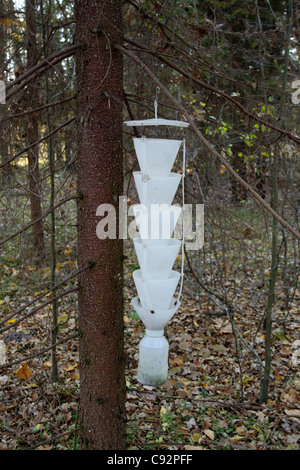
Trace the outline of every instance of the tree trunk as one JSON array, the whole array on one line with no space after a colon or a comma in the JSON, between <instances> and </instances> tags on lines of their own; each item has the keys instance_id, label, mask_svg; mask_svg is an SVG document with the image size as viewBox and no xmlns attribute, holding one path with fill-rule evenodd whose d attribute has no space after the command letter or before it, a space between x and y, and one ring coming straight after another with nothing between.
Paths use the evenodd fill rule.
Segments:
<instances>
[{"instance_id":1,"label":"tree trunk","mask_svg":"<svg viewBox=\"0 0 300 470\"><path fill-rule=\"evenodd\" d=\"M83 44L77 54L78 104L77 154L78 158L78 190L80 198L78 205L78 262L80 268L93 261L94 265L79 278L79 290L80 384L80 402L81 448L92 450L122 449L125 445L125 382L123 338L123 246L121 240L111 239L99 240L96 234L96 210L101 203L110 204L117 209L118 199L123 189L122 135L122 105L123 71L121 53L113 48L113 43L120 43L122 39L122 2L118 0L95 1L91 0L77 0L76 5L76 42Z\"/></svg>"},{"instance_id":2,"label":"tree trunk","mask_svg":"<svg viewBox=\"0 0 300 470\"><path fill-rule=\"evenodd\" d=\"M28 167L29 173L28 175L29 181L31 216L32 221L41 217L42 213L40 194L41 196L39 181L40 177L39 168L38 146L33 146L28 152ZM26 7L25 11L27 30L27 65L28 69L32 67L36 64L38 56L36 36L36 31L35 8L36 10L35 0L26 0ZM45 256L43 225L42 219L41 221L33 225L33 240L34 248L38 262L41 262ZM28 115L27 127L25 131L27 134L28 146L32 144L38 140L38 122L36 112ZM27 87L27 93L28 99L27 108L34 108L38 106L38 87L37 80L33 80Z\"/></svg>"},{"instance_id":3,"label":"tree trunk","mask_svg":"<svg viewBox=\"0 0 300 470\"><path fill-rule=\"evenodd\" d=\"M4 163L8 159L9 141L9 132L8 123L6 119L5 119L7 111L7 106L0 101L0 163ZM5 72L6 66L6 44L7 34L5 30L6 26L3 20L0 24L0 81L6 82ZM5 180L9 180L11 175L12 171L11 165L8 164L1 173L0 178L0 184L4 183ZM5 19L6 15L4 1L0 0L0 19ZM3 96L0 97L3 99Z\"/></svg>"},{"instance_id":4,"label":"tree trunk","mask_svg":"<svg viewBox=\"0 0 300 470\"><path fill-rule=\"evenodd\" d=\"M263 381L262 379L260 390L260 402L263 403L268 400L271 369L272 352L271 348L272 344L272 325L273 319L272 312L275 301L275 292L278 270L279 257L278 256L278 220L273 216L272 225L272 241L271 264L271 268L265 317L265 327L266 331L265 336L265 367ZM290 49L292 17L293 9L293 0L289 0L287 12L287 41L285 51L285 64L283 72L280 103L279 110L279 116L281 120L283 119L286 93L288 72ZM273 158L272 181L272 206L275 211L278 212L278 175L279 153L279 147L276 145Z\"/></svg>"},{"instance_id":5,"label":"tree trunk","mask_svg":"<svg viewBox=\"0 0 300 470\"><path fill-rule=\"evenodd\" d=\"M58 382L59 378L58 363L57 364L56 345L58 333L58 305L54 290L51 294L53 299L52 306L51 342L53 346L51 353L51 377L53 382ZM55 210L52 210L50 216L50 246L51 268L51 272L50 276L52 289L56 283L56 226ZM53 135L51 135L48 140L48 158L50 173L50 209L53 208L55 201L55 160L53 139ZM49 49L47 39L47 25L45 21L43 5L43 0L40 0L40 7L41 19L43 46L45 57L49 56ZM50 104L50 98L49 71L46 71L45 76L45 100L46 104ZM46 117L48 132L49 134L53 131L52 127L51 112L48 107L46 110Z\"/></svg>"}]
</instances>

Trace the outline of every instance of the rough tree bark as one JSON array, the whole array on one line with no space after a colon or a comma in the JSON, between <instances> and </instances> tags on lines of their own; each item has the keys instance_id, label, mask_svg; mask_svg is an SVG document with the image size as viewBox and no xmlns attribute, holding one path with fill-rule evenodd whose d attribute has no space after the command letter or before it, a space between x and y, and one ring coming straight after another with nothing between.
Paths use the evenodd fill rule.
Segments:
<instances>
[{"instance_id":1,"label":"rough tree bark","mask_svg":"<svg viewBox=\"0 0 300 470\"><path fill-rule=\"evenodd\" d=\"M78 183L79 200L78 205L78 256L79 268L90 262L95 262L94 266L79 278L79 337L80 365L80 406L81 448L92 450L123 449L125 444L125 381L123 339L123 249L122 240L116 239L98 240L96 233L96 224L100 221L96 216L96 209L102 203L111 204L117 209L118 199L123 190L122 133L122 97L123 77L122 54L113 48L113 43L120 43L122 39L122 2L118 0L97 1L93 0L76 0L76 43L82 43L77 55L78 99L77 121Z\"/></svg>"},{"instance_id":2,"label":"rough tree bark","mask_svg":"<svg viewBox=\"0 0 300 470\"><path fill-rule=\"evenodd\" d=\"M28 151L28 171L30 197L31 219L33 221L41 217L42 213L39 180L40 179L39 166L38 145L31 147ZM37 64L38 57L37 43L36 39L35 0L26 0L25 16L27 28L27 67L30 68ZM33 226L33 243L37 260L40 262L45 258L45 252L43 226L43 221L41 220ZM38 141L38 122L36 113L32 113L28 115L26 132L27 134L28 146L32 145L34 142ZM28 101L27 108L34 108L38 106L38 88L37 79L28 84L27 93Z\"/></svg>"}]
</instances>

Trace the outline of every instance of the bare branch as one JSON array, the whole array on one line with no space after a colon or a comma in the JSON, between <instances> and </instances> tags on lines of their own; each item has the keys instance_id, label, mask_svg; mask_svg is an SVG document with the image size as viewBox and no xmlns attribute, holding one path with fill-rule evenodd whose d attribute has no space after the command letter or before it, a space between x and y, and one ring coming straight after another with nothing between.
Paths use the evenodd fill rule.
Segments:
<instances>
[{"instance_id":1,"label":"bare branch","mask_svg":"<svg viewBox=\"0 0 300 470\"><path fill-rule=\"evenodd\" d=\"M12 115L1 117L0 122L3 121L10 119L18 118L34 112L40 111L44 109L64 103L72 100L76 98L76 95L72 95L74 96L64 98L64 99L57 101L53 101L52 103L48 103L39 107L31 109L27 109L26 111Z\"/></svg>"},{"instance_id":2,"label":"bare branch","mask_svg":"<svg viewBox=\"0 0 300 470\"><path fill-rule=\"evenodd\" d=\"M7 85L6 91L12 89L11 92L6 94L6 102L15 94L23 88L29 83L62 60L74 54L76 50L80 47L80 44L76 44L57 52L46 58L36 65L25 72L13 82Z\"/></svg>"},{"instance_id":3,"label":"bare branch","mask_svg":"<svg viewBox=\"0 0 300 470\"><path fill-rule=\"evenodd\" d=\"M30 145L11 158L0 165L0 169L7 165L20 156L25 153L33 147L48 139L49 137L57 132L64 127L71 123L75 120L75 116L57 127L52 131L42 138L35 142Z\"/></svg>"},{"instance_id":4,"label":"bare branch","mask_svg":"<svg viewBox=\"0 0 300 470\"><path fill-rule=\"evenodd\" d=\"M67 201L76 199L79 197L74 195L66 198L62 200L43 214L42 216L36 219L13 234L0 241L0 246L1 246L11 239L22 233L27 230L32 226L39 222L41 220L48 216L52 211L56 209Z\"/></svg>"},{"instance_id":5,"label":"bare branch","mask_svg":"<svg viewBox=\"0 0 300 470\"><path fill-rule=\"evenodd\" d=\"M23 357L24 358L5 364L1 364L0 366L0 370L8 368L23 362L25 362L38 356L41 355L59 345L64 342L74 338L78 336L78 332L75 332L75 333L69 336L58 341L54 344L32 355Z\"/></svg>"},{"instance_id":6,"label":"bare branch","mask_svg":"<svg viewBox=\"0 0 300 470\"><path fill-rule=\"evenodd\" d=\"M246 108L234 98L223 91L210 85L210 84L196 78L191 75L183 69L166 59L162 53L154 51L128 38L125 38L125 41L137 47L158 58L167 65L198 85L209 90L214 93L221 96L238 108L241 112L254 120L275 131L283 135L285 135L290 139L297 143L300 143L300 138L297 134L287 130L278 127L271 123L266 121L252 111L250 111Z\"/></svg>"},{"instance_id":7,"label":"bare branch","mask_svg":"<svg viewBox=\"0 0 300 470\"><path fill-rule=\"evenodd\" d=\"M147 66L136 56L130 51L119 45L115 45L114 47L119 50L140 65L143 70L153 79L155 83L161 90L176 106L189 123L192 129L201 143L208 149L210 153L217 157L227 170L259 203L274 217L278 220L283 227L290 231L294 236L300 240L300 233L278 214L246 181L244 181L225 159L221 155L206 139L198 128L193 119L184 106L176 100L170 92L159 80Z\"/></svg>"},{"instance_id":8,"label":"bare branch","mask_svg":"<svg viewBox=\"0 0 300 470\"><path fill-rule=\"evenodd\" d=\"M38 296L33 300L24 305L4 319L0 321L0 325L4 324L5 323L14 316L18 315L20 313L33 304L50 293L51 292L60 287L67 282L75 277L79 274L87 269L89 269L95 264L92 262L81 268L72 273L67 277L49 289Z\"/></svg>"},{"instance_id":9,"label":"bare branch","mask_svg":"<svg viewBox=\"0 0 300 470\"><path fill-rule=\"evenodd\" d=\"M78 290L77 286L76 288L72 288L61 293L54 297L51 297L51 299L35 308L21 318L15 321L15 322L0 330L0 333L3 333L9 329L16 327L19 323L23 322L28 317L33 315L41 309L43 308L62 297L71 293L78 291ZM17 313L15 312L10 315L14 315L13 316Z\"/></svg>"}]
</instances>

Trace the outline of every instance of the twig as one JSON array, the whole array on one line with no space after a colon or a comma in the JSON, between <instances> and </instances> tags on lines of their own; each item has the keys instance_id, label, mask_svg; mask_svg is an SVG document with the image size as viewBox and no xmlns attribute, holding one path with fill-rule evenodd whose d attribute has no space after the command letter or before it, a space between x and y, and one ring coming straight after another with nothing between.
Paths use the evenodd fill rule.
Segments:
<instances>
[{"instance_id":1,"label":"twig","mask_svg":"<svg viewBox=\"0 0 300 470\"><path fill-rule=\"evenodd\" d=\"M258 404L253 405L252 403L227 403L220 400L195 398L191 398L187 397L172 395L167 395L163 394L162 398L164 399L168 398L169 399L180 400L184 400L188 399L191 401L195 402L214 403L221 406L225 408L237 408L253 410L259 410L263 409L263 406ZM140 390L133 388L127 388L127 390L139 393L139 394L143 394L143 393L147 394L152 393L148 391L150 390Z\"/></svg>"},{"instance_id":2,"label":"twig","mask_svg":"<svg viewBox=\"0 0 300 470\"><path fill-rule=\"evenodd\" d=\"M266 121L251 111L250 111L235 99L229 95L225 92L203 81L196 78L177 65L173 63L166 59L162 53L152 50L143 45L132 40L126 37L124 40L129 43L158 58L167 65L198 85L209 90L215 94L221 96L230 102L246 115L251 118L263 125L274 130L283 135L285 135L296 143L300 143L300 137L296 134L285 129L280 128L271 123Z\"/></svg>"},{"instance_id":3,"label":"twig","mask_svg":"<svg viewBox=\"0 0 300 470\"><path fill-rule=\"evenodd\" d=\"M115 45L114 47L119 50L140 65L143 70L153 79L156 84L170 100L174 103L190 125L200 142L208 149L210 153L217 157L231 175L238 180L241 185L263 206L274 217L279 221L281 225L291 232L294 236L300 240L300 233L278 214L247 182L242 179L239 175L221 155L207 140L200 131L191 116L186 109L171 93L160 81L150 69L136 56L130 51L119 45Z\"/></svg>"},{"instance_id":4,"label":"twig","mask_svg":"<svg viewBox=\"0 0 300 470\"><path fill-rule=\"evenodd\" d=\"M16 327L18 324L22 322L30 316L34 315L37 312L41 309L52 303L53 301L57 300L62 297L71 293L78 291L78 290L77 286L76 288L72 288L68 290L63 292L40 305L32 310L21 318L15 321L14 323L10 324L6 327L1 330L0 329L0 333L3 333L9 329Z\"/></svg>"},{"instance_id":5,"label":"twig","mask_svg":"<svg viewBox=\"0 0 300 470\"><path fill-rule=\"evenodd\" d=\"M76 95L73 95L73 96L62 99L63 100L53 101L52 103L48 103L41 106L35 108L29 109L23 112L14 114L12 115L5 116L0 119L0 122L3 121L10 119L18 118L32 113L46 109L50 107L65 103L72 100L76 98Z\"/></svg>"},{"instance_id":6,"label":"twig","mask_svg":"<svg viewBox=\"0 0 300 470\"><path fill-rule=\"evenodd\" d=\"M91 268L94 264L94 262L92 262L80 269L72 273L67 277L52 287L35 298L35 299L24 305L15 311L7 317L1 321L0 320L0 325L1 325L7 322L8 320L17 315L27 308L31 305L38 301L45 296L54 290L58 288L79 274L87 269ZM0 333L2 332L1 330Z\"/></svg>"},{"instance_id":7,"label":"twig","mask_svg":"<svg viewBox=\"0 0 300 470\"><path fill-rule=\"evenodd\" d=\"M70 434L75 433L79 430L81 429L77 427L73 429L65 432L54 437L40 442L33 446L26 448L22 449L25 450L32 450L38 447L38 446L42 446L51 443L49 442L53 442L57 441L63 437Z\"/></svg>"},{"instance_id":8,"label":"twig","mask_svg":"<svg viewBox=\"0 0 300 470\"><path fill-rule=\"evenodd\" d=\"M55 210L63 204L71 200L77 199L77 196L74 195L66 198L62 200L54 206L48 210L41 216L28 224L13 234L0 241L0 246L1 246L11 239L22 233L27 230L32 226L49 215L53 210Z\"/></svg>"},{"instance_id":9,"label":"twig","mask_svg":"<svg viewBox=\"0 0 300 470\"><path fill-rule=\"evenodd\" d=\"M20 156L25 153L33 147L37 146L37 145L46 140L51 136L63 128L71 123L75 120L75 117L73 117L54 129L54 130L49 133L45 136L30 145L22 150L17 154L12 157L8 160L1 164L0 165L0 169L7 165Z\"/></svg>"},{"instance_id":10,"label":"twig","mask_svg":"<svg viewBox=\"0 0 300 470\"><path fill-rule=\"evenodd\" d=\"M47 58L43 60L38 64L28 70L19 77L13 82L7 85L6 92L12 88L12 92L6 94L6 102L15 94L28 84L30 82L50 68L59 62L73 54L82 45L76 44L57 52L56 52Z\"/></svg>"},{"instance_id":11,"label":"twig","mask_svg":"<svg viewBox=\"0 0 300 470\"><path fill-rule=\"evenodd\" d=\"M59 345L64 342L74 338L78 336L79 334L80 333L76 332L75 333L67 337L60 340L48 347L42 350L41 350L34 354L29 356L26 356L21 359L5 364L1 364L0 366L0 370L4 369L9 368L20 363L25 362L36 357L41 355Z\"/></svg>"}]
</instances>

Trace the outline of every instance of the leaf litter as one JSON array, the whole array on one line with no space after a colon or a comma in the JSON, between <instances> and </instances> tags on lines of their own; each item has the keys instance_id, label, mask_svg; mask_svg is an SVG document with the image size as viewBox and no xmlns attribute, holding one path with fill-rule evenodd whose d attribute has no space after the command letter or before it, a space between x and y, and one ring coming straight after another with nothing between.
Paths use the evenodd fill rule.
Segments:
<instances>
[{"instance_id":1,"label":"leaf litter","mask_svg":"<svg viewBox=\"0 0 300 470\"><path fill-rule=\"evenodd\" d=\"M292 312L284 336L275 331L269 401L263 405L259 403L259 357L263 361L264 333L258 329L258 320L255 309L251 309L247 289L241 290L235 312L235 324L251 347L247 347L241 340L238 361L232 326L227 316L217 311L203 292L200 303L196 295L190 295L198 291L190 273L186 272L189 290L183 292L181 308L167 326L166 333L169 343L169 371L168 382L157 388L142 385L137 382L138 344L144 334L144 327L136 314L132 310L130 299L136 295L131 277L132 258L130 252L125 263L125 309L124 313L127 398L126 402L127 422L127 449L245 450L249 449L264 450L274 449L299 450L299 430L300 408L299 399L300 381L297 361L292 360L298 350L297 339L299 328L296 318L297 308ZM60 379L58 383L51 383L51 352L35 356L41 349L50 346L49 330L51 310L50 305L40 310L33 318L29 317L18 325L16 332L5 332L0 339L5 345L5 363L20 360L18 364L0 371L0 450L36 449L41 450L72 450L78 448L78 406L80 381L78 365L78 343L75 337L58 346L57 350ZM60 335L68 336L76 331L76 294L72 293L58 302L61 319ZM20 306L20 300L16 296L10 299L12 309Z\"/></svg>"}]
</instances>

